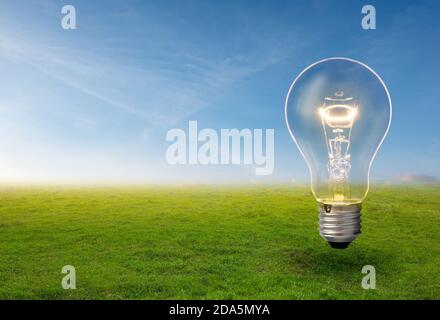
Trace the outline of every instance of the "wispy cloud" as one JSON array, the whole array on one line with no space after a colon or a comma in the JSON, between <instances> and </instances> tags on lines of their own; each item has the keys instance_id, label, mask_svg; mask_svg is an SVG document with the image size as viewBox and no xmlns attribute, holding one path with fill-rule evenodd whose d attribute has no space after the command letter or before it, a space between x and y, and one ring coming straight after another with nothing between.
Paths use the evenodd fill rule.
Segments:
<instances>
[{"instance_id":1,"label":"wispy cloud","mask_svg":"<svg viewBox=\"0 0 440 320\"><path fill-rule=\"evenodd\" d=\"M91 49L89 53L69 47L52 46L48 44L43 45L27 40L9 37L0 34L0 56L25 63L69 87L100 101L109 106L142 118L151 125L169 125L199 110L206 108L231 86L235 83L277 61L278 57L270 56L263 56L244 59L239 56L235 56L222 59L204 59L190 53L180 54L164 53L164 56L147 58L143 63L131 63L129 53L125 61L113 57L114 51L121 47L109 47L95 55Z\"/></svg>"},{"instance_id":2,"label":"wispy cloud","mask_svg":"<svg viewBox=\"0 0 440 320\"><path fill-rule=\"evenodd\" d=\"M51 38L52 29L43 35L29 30L20 33L20 25L2 29L0 24L0 62L7 66L9 60L26 67L20 69L22 73L15 81L30 74L37 82L29 85L36 91L52 91L50 95L44 94L39 101L33 101L32 97L23 93L24 102L17 101L25 90L18 82L9 86L17 89L17 94L2 102L2 115L8 116L10 120L2 119L2 123L12 122L14 132L1 139L5 155L0 162L0 171L5 181L27 181L113 180L163 180L167 175L171 180L183 171L171 173L169 168L164 168L156 149L159 143L150 137L203 109L208 108L231 89L247 78L284 58L279 49L271 43L273 39L257 38L246 49L250 53L244 54L238 49L215 55L200 49L172 34L153 42L138 35L125 34L103 37L80 34L81 30L75 31L74 42L69 41L71 33L64 38L57 33ZM130 122L134 123L138 135L130 141L101 141L104 131L113 131L113 118L124 118L123 135L133 134ZM51 5L44 10L52 14L59 7ZM103 123L109 113L111 118L108 124ZM222 43L215 43L215 47L222 48ZM66 125L72 128L59 129ZM65 101L64 96L68 96L69 101Z\"/></svg>"}]
</instances>

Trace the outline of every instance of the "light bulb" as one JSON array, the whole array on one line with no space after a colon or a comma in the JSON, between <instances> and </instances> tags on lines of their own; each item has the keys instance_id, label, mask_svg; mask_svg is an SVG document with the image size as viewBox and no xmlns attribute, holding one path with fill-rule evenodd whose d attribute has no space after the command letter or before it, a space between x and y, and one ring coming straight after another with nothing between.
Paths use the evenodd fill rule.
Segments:
<instances>
[{"instance_id":1,"label":"light bulb","mask_svg":"<svg viewBox=\"0 0 440 320\"><path fill-rule=\"evenodd\" d=\"M321 60L309 66L300 73L293 82L286 97L285 112L286 122L291 136L299 149L309 168L311 179L311 190L318 203L320 234L334 248L345 248L361 233L361 207L369 189L369 173L372 162L389 129L392 115L392 105L389 93L383 81L378 74L365 64L351 59L338 57Z\"/></svg>"}]
</instances>

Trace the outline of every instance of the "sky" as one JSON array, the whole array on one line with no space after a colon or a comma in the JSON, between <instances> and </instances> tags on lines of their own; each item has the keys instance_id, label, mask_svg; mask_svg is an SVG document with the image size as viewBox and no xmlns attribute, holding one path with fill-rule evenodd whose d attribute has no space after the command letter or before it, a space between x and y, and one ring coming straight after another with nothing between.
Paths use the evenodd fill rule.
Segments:
<instances>
[{"instance_id":1,"label":"sky","mask_svg":"<svg viewBox=\"0 0 440 320\"><path fill-rule=\"evenodd\" d=\"M371 172L373 181L392 181L413 176L440 178L439 76L440 70L440 2L436 1L236 1L135 1L17 0L0 2L0 183L57 183L72 182L163 183L308 181L308 170L289 134L284 121L284 103L291 81L308 65L326 57L343 56L362 61L374 69L387 84L393 103L393 121L387 138L378 153ZM187 130L189 120L196 120L200 129L245 128L273 128L275 132L275 167L272 176L255 176L254 167L247 165L169 165L164 157L170 144L165 138L169 129L176 128ZM377 18L376 30L361 29L361 7L366 4L375 5ZM63 30L61 8L66 4L75 5L77 17L77 30Z\"/></svg>"}]
</instances>

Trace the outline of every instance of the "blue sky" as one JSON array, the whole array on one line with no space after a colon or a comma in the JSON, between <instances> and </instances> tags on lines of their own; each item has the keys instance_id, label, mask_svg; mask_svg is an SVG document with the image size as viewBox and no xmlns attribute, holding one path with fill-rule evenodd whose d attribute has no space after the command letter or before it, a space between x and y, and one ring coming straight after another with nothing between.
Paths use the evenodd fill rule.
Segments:
<instances>
[{"instance_id":1,"label":"blue sky","mask_svg":"<svg viewBox=\"0 0 440 320\"><path fill-rule=\"evenodd\" d=\"M375 181L392 180L406 174L440 176L439 75L440 2L436 1L179 1L38 1L20 0L0 3L0 176L3 182L176 182L275 181L308 180L308 172L304 162L289 136L284 120L284 100L293 78L309 64L326 57L345 56L365 62L379 73L390 90L394 109L392 126L371 170ZM187 128L189 120L197 120L200 128L275 128L275 171L270 177L255 177L253 166L169 166L165 160L167 130L177 127ZM78 30L63 30L60 25L63 4L73 4L77 11ZM361 29L361 9L364 4L374 4L377 11L377 29L369 31Z\"/></svg>"}]
</instances>

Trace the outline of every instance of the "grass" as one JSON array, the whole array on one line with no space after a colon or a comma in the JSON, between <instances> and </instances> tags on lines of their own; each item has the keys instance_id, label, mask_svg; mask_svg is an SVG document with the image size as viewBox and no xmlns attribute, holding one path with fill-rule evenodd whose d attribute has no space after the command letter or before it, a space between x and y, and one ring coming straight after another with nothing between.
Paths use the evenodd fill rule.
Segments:
<instances>
[{"instance_id":1,"label":"grass","mask_svg":"<svg viewBox=\"0 0 440 320\"><path fill-rule=\"evenodd\" d=\"M331 249L319 235L317 229L317 211L314 200L307 189L283 186L261 187L138 187L134 188L4 187L0 188L0 298L5 299L365 299L440 299L440 187L373 187L363 209L363 234L346 250ZM62 278L61 269L64 265L75 265L77 274L77 290L62 290L60 283ZM374 265L377 272L377 290L364 290L361 286L363 265Z\"/></svg>"}]
</instances>

